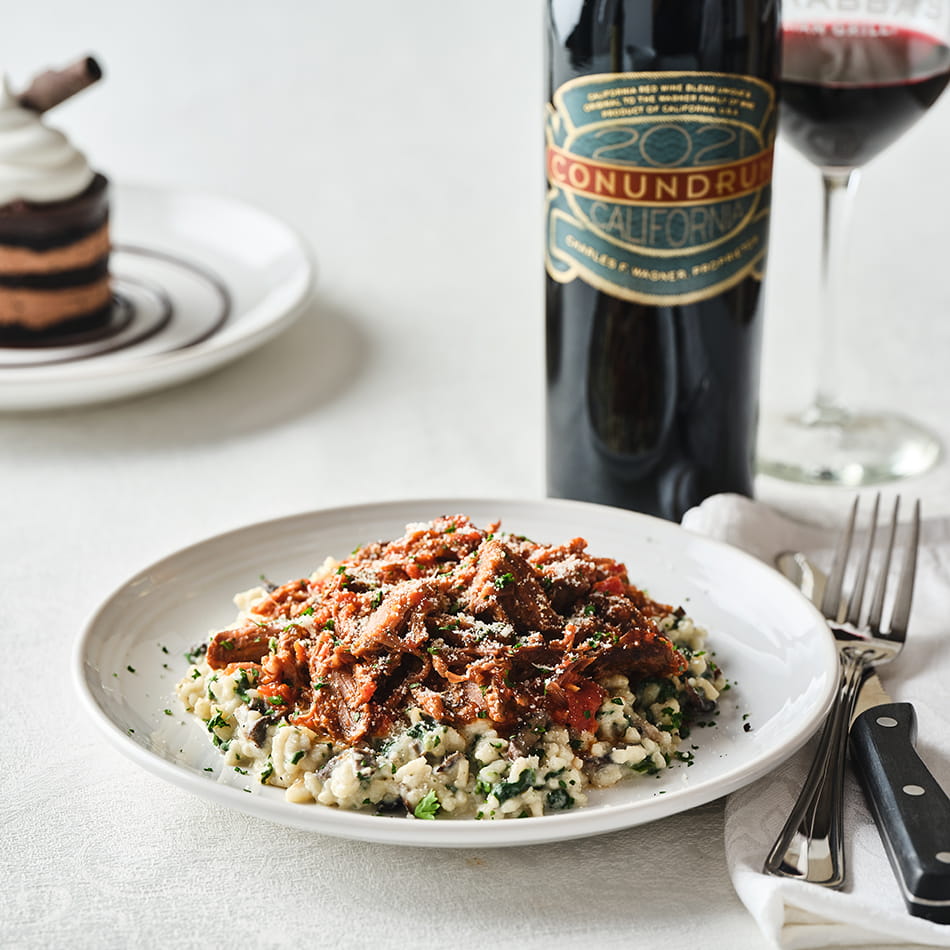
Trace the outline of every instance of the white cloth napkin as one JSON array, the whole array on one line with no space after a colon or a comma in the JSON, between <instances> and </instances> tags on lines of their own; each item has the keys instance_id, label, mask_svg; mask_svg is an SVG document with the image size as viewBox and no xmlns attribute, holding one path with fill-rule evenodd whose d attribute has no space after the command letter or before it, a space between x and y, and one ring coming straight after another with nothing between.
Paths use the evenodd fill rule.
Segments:
<instances>
[{"instance_id":1,"label":"white cloth napkin","mask_svg":"<svg viewBox=\"0 0 950 950\"><path fill-rule=\"evenodd\" d=\"M841 892L761 873L766 855L782 827L804 779L814 751L814 740L773 773L729 797L726 807L725 844L728 867L736 892L774 945L789 949L847 946L950 946L950 927L909 916L874 823L865 804L860 787L848 769L845 791L845 849L849 880ZM900 656L881 672L882 683L895 701L912 701L918 716L918 752L942 786L950 790L950 519L927 520L925 510L915 596L906 646ZM821 568L829 568L836 537L851 501L843 495L841 522L820 527L793 521L762 504L731 494L712 497L687 513L682 522L688 529L729 542L770 563L781 550L798 550L809 554ZM871 510L870 499L863 500L858 519L863 525Z\"/></svg>"}]
</instances>

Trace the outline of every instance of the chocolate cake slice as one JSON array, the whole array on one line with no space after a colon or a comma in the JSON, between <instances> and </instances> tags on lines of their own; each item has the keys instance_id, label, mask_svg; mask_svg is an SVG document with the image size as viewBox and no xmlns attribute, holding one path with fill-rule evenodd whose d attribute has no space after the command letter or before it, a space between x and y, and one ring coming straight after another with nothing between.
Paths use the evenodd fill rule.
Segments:
<instances>
[{"instance_id":1,"label":"chocolate cake slice","mask_svg":"<svg viewBox=\"0 0 950 950\"><path fill-rule=\"evenodd\" d=\"M108 265L110 252L109 223L109 190L107 178L97 173L91 184L80 194L67 200L39 203L19 199L0 208L0 339L12 333L19 336L47 331L51 328L75 330L91 328L107 320L111 312L112 298Z\"/></svg>"},{"instance_id":2,"label":"chocolate cake slice","mask_svg":"<svg viewBox=\"0 0 950 950\"><path fill-rule=\"evenodd\" d=\"M109 324L114 306L109 273L109 186L107 178L94 170L63 133L45 124L45 112L102 78L102 71L95 59L87 56L64 69L44 71L21 95L15 95L5 74L0 83L0 345L51 345L75 334L100 330Z\"/></svg>"}]
</instances>

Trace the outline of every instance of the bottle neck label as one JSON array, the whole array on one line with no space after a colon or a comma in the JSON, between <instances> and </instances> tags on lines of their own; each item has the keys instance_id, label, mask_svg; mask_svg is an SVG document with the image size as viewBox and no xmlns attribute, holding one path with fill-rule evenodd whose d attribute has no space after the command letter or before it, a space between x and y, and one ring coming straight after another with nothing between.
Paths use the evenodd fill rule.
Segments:
<instances>
[{"instance_id":1,"label":"bottle neck label","mask_svg":"<svg viewBox=\"0 0 950 950\"><path fill-rule=\"evenodd\" d=\"M548 109L546 126L547 204L547 273L564 284L578 278L616 297L649 304L676 304L704 300L750 276L761 279L766 254L775 116L774 87L752 77L703 72L658 72L593 75L572 80L558 88Z\"/></svg>"}]
</instances>

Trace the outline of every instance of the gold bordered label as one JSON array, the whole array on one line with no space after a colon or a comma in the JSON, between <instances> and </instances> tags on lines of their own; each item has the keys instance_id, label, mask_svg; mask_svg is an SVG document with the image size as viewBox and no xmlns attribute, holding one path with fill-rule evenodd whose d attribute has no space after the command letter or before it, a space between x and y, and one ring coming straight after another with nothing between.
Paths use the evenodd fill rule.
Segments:
<instances>
[{"instance_id":1,"label":"gold bordered label","mask_svg":"<svg viewBox=\"0 0 950 950\"><path fill-rule=\"evenodd\" d=\"M767 244L776 98L771 85L751 77L702 72L596 74L573 80L557 89L547 116L547 273L565 283L577 278L622 299L655 304L687 303L708 298L750 276L760 277Z\"/></svg>"}]
</instances>

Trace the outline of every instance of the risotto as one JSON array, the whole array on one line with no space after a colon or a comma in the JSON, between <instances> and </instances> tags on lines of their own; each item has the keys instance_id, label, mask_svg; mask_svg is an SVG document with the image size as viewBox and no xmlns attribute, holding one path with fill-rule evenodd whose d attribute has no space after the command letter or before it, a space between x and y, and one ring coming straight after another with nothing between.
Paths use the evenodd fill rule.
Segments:
<instances>
[{"instance_id":1,"label":"risotto","mask_svg":"<svg viewBox=\"0 0 950 950\"><path fill-rule=\"evenodd\" d=\"M192 652L190 668L176 689L182 703L201 723L230 766L264 784L282 787L289 801L430 818L496 819L535 816L584 806L591 790L659 772L677 760L689 763L693 753L682 748L691 723L711 716L726 682L705 648L706 633L679 608L656 602L630 583L624 564L588 553L583 538L555 546L473 524L462 514L408 526L399 540L367 544L340 561L329 560L314 575L276 587L269 584L237 595L238 618Z\"/></svg>"}]
</instances>

